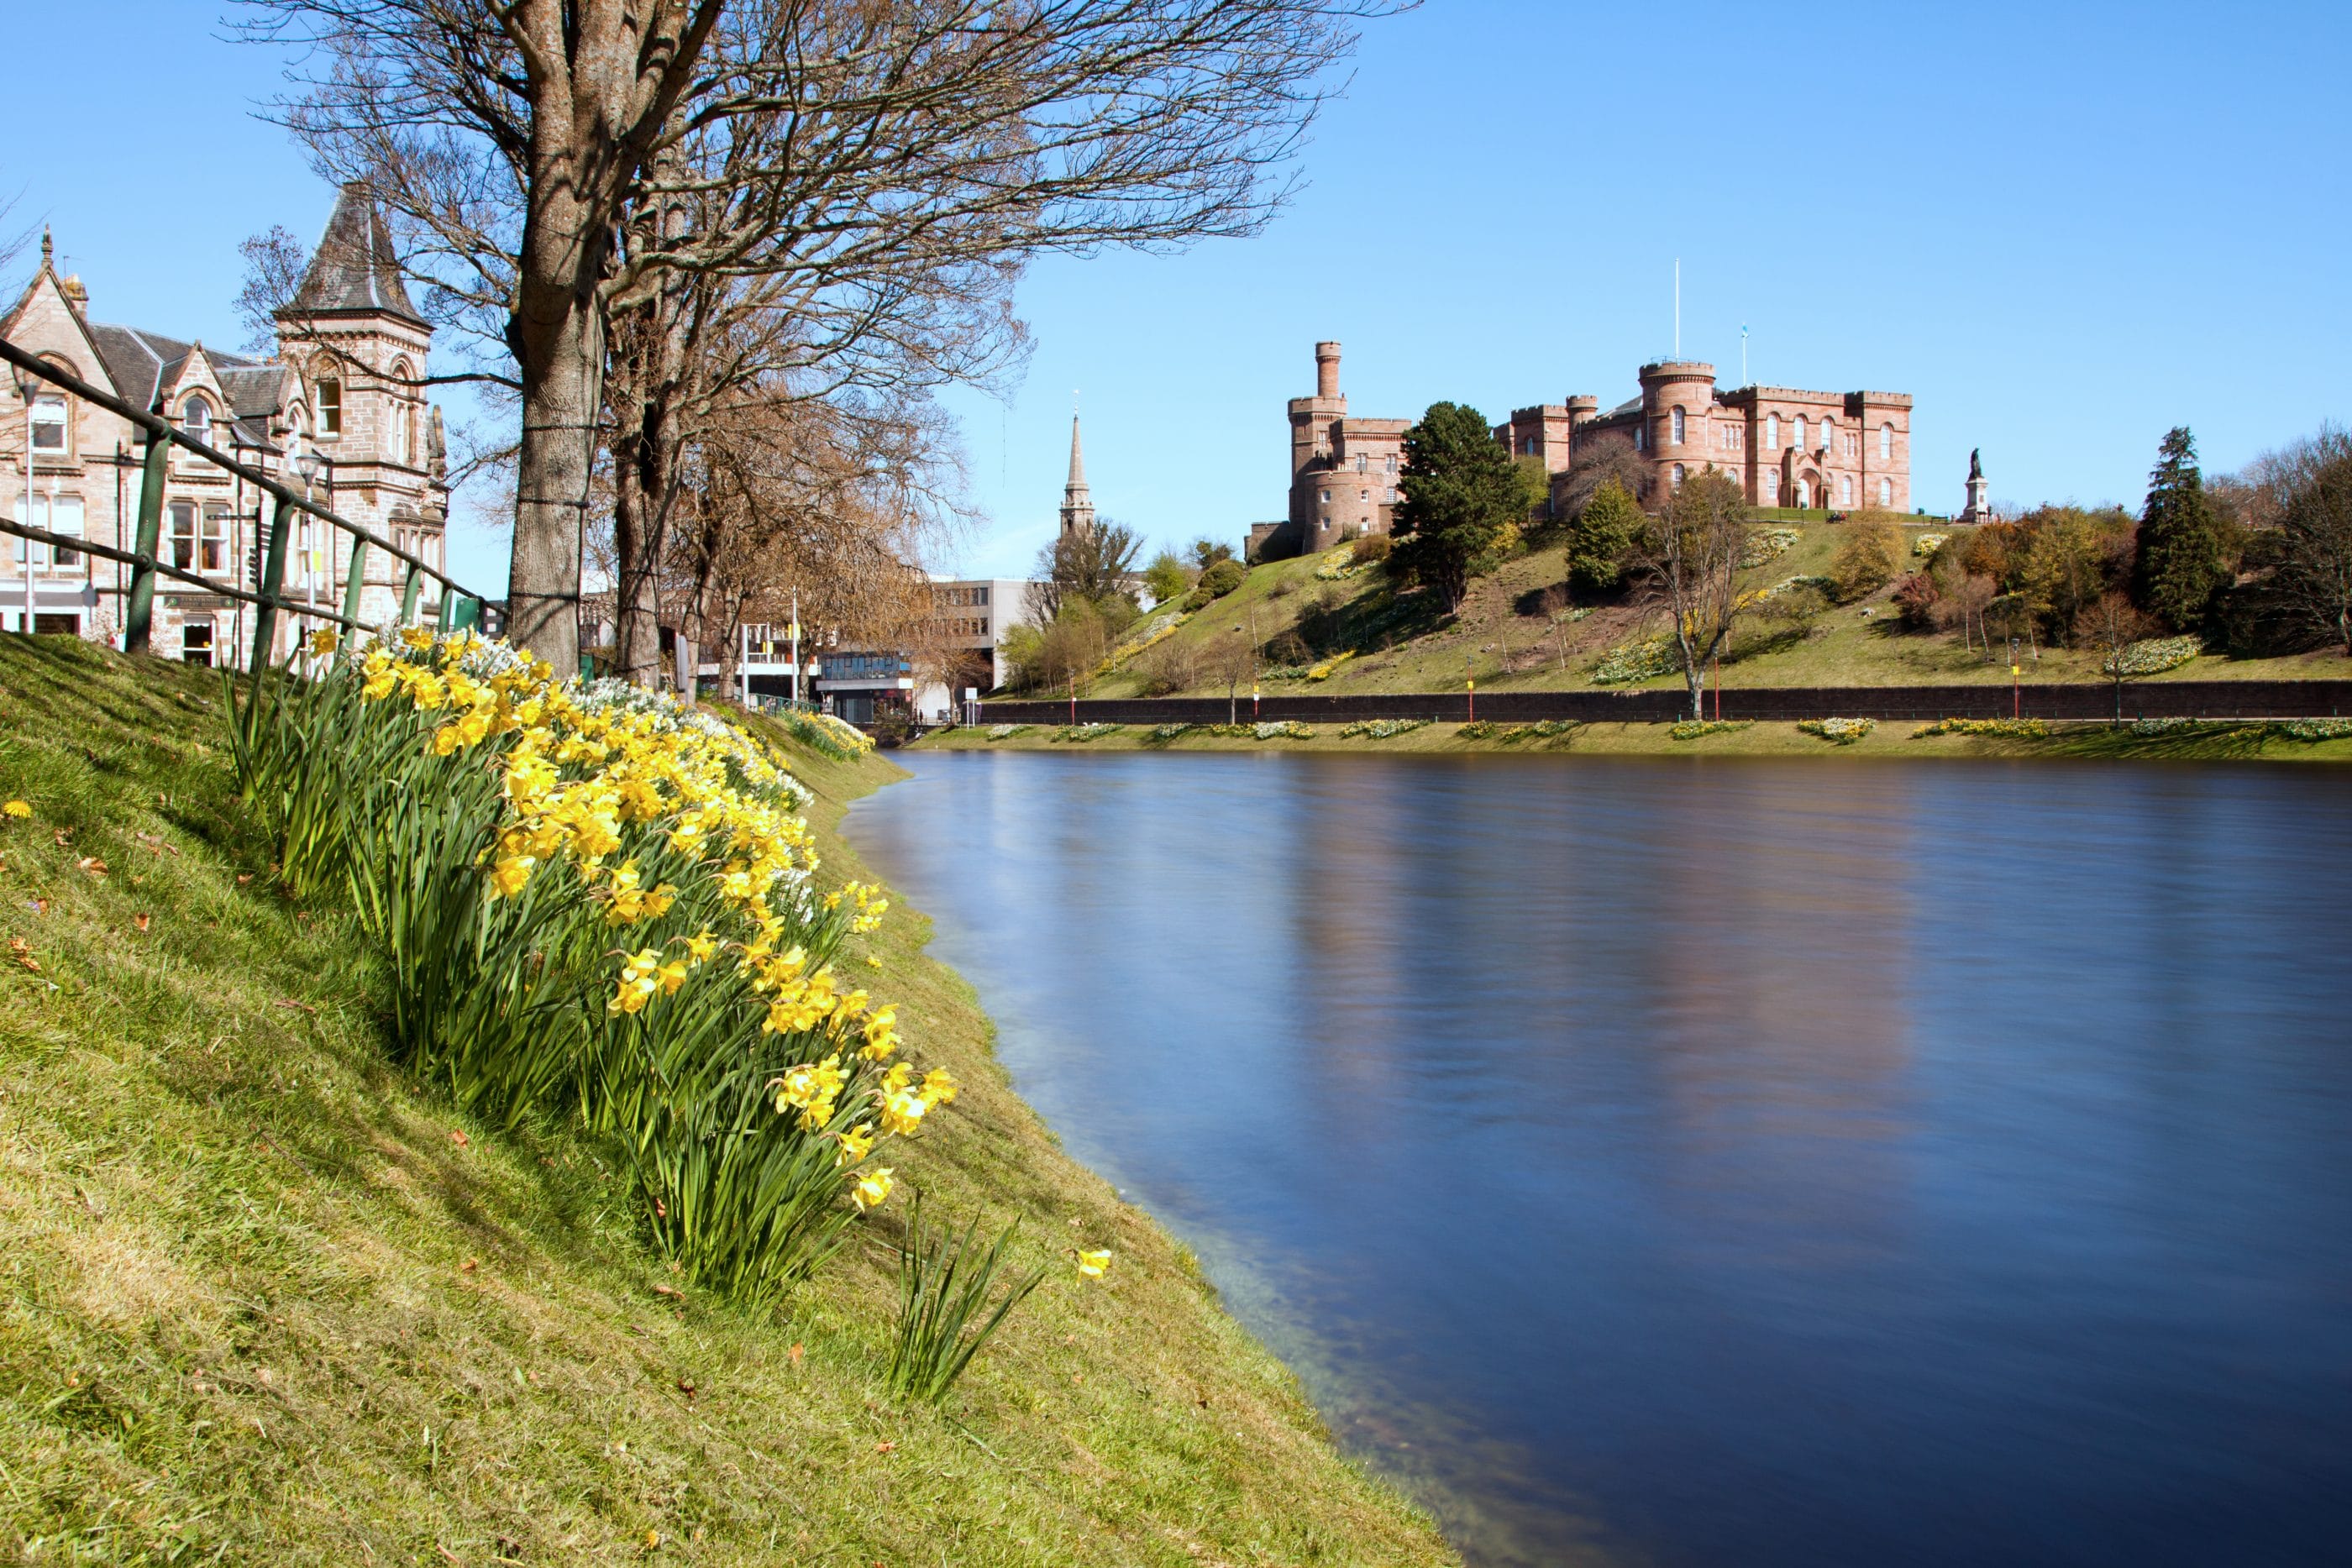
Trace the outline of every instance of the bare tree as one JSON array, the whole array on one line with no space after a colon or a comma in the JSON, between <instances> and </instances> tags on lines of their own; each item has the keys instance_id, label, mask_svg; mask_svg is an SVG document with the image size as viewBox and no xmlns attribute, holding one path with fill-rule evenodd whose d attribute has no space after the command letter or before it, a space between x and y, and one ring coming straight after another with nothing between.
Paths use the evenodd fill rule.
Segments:
<instances>
[{"instance_id":1,"label":"bare tree","mask_svg":"<svg viewBox=\"0 0 2352 1568\"><path fill-rule=\"evenodd\" d=\"M1600 489L1613 477L1636 502L1642 500L1652 485L1653 468L1625 434L1612 434L1578 443L1573 462L1554 482L1551 491L1551 511L1554 521L1569 521L1578 517Z\"/></svg>"},{"instance_id":2,"label":"bare tree","mask_svg":"<svg viewBox=\"0 0 2352 1568\"><path fill-rule=\"evenodd\" d=\"M292 304L308 265L310 252L294 235L282 226L275 225L243 241L237 248L245 262L245 275L234 306L247 334L243 347L250 354L267 356L276 352L279 329L276 313Z\"/></svg>"},{"instance_id":3,"label":"bare tree","mask_svg":"<svg viewBox=\"0 0 2352 1568\"><path fill-rule=\"evenodd\" d=\"M1748 506L1738 484L1711 470L1693 476L1674 491L1664 512L1652 520L1633 547L1633 560L1649 601L1669 612L1695 718L1704 717L1703 696L1706 668L1725 648L1741 607L1735 585L1739 558L1747 545Z\"/></svg>"},{"instance_id":4,"label":"bare tree","mask_svg":"<svg viewBox=\"0 0 2352 1568\"><path fill-rule=\"evenodd\" d=\"M2280 562L2273 573L2269 590L2292 620L2312 633L2326 637L2352 656L2352 448L2315 465L2284 507L2279 522L2284 543Z\"/></svg>"},{"instance_id":5,"label":"bare tree","mask_svg":"<svg viewBox=\"0 0 2352 1568\"><path fill-rule=\"evenodd\" d=\"M1208 657L1213 674L1227 685L1229 706L1229 723L1237 723L1237 686L1254 679L1257 665L1257 650L1237 624L1224 635L1210 639Z\"/></svg>"},{"instance_id":6,"label":"bare tree","mask_svg":"<svg viewBox=\"0 0 2352 1568\"><path fill-rule=\"evenodd\" d=\"M2161 629L2158 623L2137 609L2126 592L2111 588L2077 612L2072 632L2076 643L2102 655L2102 671L2112 678L2115 696L2114 723L2120 726L2123 716L2123 686L2130 673L2126 667L2126 653L2133 643L2153 635Z\"/></svg>"},{"instance_id":7,"label":"bare tree","mask_svg":"<svg viewBox=\"0 0 2352 1568\"><path fill-rule=\"evenodd\" d=\"M794 321L809 343L865 339L909 284L956 267L1011 267L1026 255L1252 233L1288 193L1282 173L1322 98L1324 68L1352 47L1351 20L1389 8L1377 0L247 0L253 37L314 45L317 66L282 112L325 172L365 180L404 221L414 265L431 278L441 308L501 345L520 406L509 622L518 642L562 668L574 657L579 554L603 411L608 321L686 273L784 278ZM657 223L630 244L632 211L662 210L673 196L689 206L681 233ZM693 210L716 177L745 198Z\"/></svg>"}]
</instances>

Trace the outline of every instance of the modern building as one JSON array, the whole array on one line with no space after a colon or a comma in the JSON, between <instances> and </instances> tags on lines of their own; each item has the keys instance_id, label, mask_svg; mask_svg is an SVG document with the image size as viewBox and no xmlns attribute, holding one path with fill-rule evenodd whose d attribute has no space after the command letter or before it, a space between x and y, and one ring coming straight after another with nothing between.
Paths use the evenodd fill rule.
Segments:
<instances>
[{"instance_id":1,"label":"modern building","mask_svg":"<svg viewBox=\"0 0 2352 1568\"><path fill-rule=\"evenodd\" d=\"M140 409L167 415L189 434L237 460L298 485L309 466L315 498L344 517L441 566L448 499L439 413L421 397L434 333L406 296L383 219L362 185L345 186L292 302L278 314L276 353L268 360L220 351L194 339L94 320L82 279L58 275L47 234L36 276L0 325L0 337ZM135 546L146 437L141 427L27 374L0 378L0 465L10 513L22 520L128 550ZM264 497L253 486L178 449L166 468L161 542L170 563L229 586L258 587ZM131 569L81 551L16 542L0 567L0 601L6 627L121 643ZM164 578L156 593L152 632L157 652L210 664L249 656L253 615L241 602ZM349 536L302 517L289 539L285 591L339 612L349 564ZM370 553L361 618L380 624L397 616L406 569L381 551ZM280 618L273 659L289 653L305 628L299 616ZM421 613L437 615L439 589L427 580Z\"/></svg>"}]
</instances>

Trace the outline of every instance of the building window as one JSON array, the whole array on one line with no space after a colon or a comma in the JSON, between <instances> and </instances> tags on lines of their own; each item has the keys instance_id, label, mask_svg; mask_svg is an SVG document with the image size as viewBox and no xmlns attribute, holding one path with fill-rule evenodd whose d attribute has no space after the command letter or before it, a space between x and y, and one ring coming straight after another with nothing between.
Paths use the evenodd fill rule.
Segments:
<instances>
[{"instance_id":1,"label":"building window","mask_svg":"<svg viewBox=\"0 0 2352 1568\"><path fill-rule=\"evenodd\" d=\"M318 429L321 436L338 436L342 430L342 388L339 378L320 378L317 384Z\"/></svg>"},{"instance_id":2,"label":"building window","mask_svg":"<svg viewBox=\"0 0 2352 1568\"><path fill-rule=\"evenodd\" d=\"M171 523L171 564L183 570L194 570L196 556L197 543L198 508L193 501L173 501L168 507Z\"/></svg>"},{"instance_id":3,"label":"building window","mask_svg":"<svg viewBox=\"0 0 2352 1568\"><path fill-rule=\"evenodd\" d=\"M32 497L29 516L26 508L26 498L20 494L14 498L13 512L18 521L75 538L83 537L83 503L79 497L54 497L36 492ZM80 552L66 546L48 547L19 538L15 542L15 559L37 565L45 563L59 568L73 568L81 564Z\"/></svg>"},{"instance_id":4,"label":"building window","mask_svg":"<svg viewBox=\"0 0 2352 1568\"><path fill-rule=\"evenodd\" d=\"M1772 504L1777 504L1780 484L1780 474L1768 471L1762 476L1763 490L1766 497Z\"/></svg>"},{"instance_id":5,"label":"building window","mask_svg":"<svg viewBox=\"0 0 2352 1568\"><path fill-rule=\"evenodd\" d=\"M1840 476L1840 500L1842 505L1849 506L1853 505L1853 476L1849 475Z\"/></svg>"},{"instance_id":6,"label":"building window","mask_svg":"<svg viewBox=\"0 0 2352 1568\"><path fill-rule=\"evenodd\" d=\"M186 621L182 628L182 656L185 663L210 667L213 664L215 627L210 618Z\"/></svg>"},{"instance_id":7,"label":"building window","mask_svg":"<svg viewBox=\"0 0 2352 1568\"><path fill-rule=\"evenodd\" d=\"M51 394L37 394L34 399L31 412L33 445L36 451L62 453L67 450L67 403L62 396Z\"/></svg>"},{"instance_id":8,"label":"building window","mask_svg":"<svg viewBox=\"0 0 2352 1568\"><path fill-rule=\"evenodd\" d=\"M1807 449L1807 422L1804 416L1799 415L1793 418L1793 445L1801 451Z\"/></svg>"},{"instance_id":9,"label":"building window","mask_svg":"<svg viewBox=\"0 0 2352 1568\"><path fill-rule=\"evenodd\" d=\"M1360 504L1364 504L1369 503L1369 489L1360 489Z\"/></svg>"},{"instance_id":10,"label":"building window","mask_svg":"<svg viewBox=\"0 0 2352 1568\"><path fill-rule=\"evenodd\" d=\"M1671 442L1677 446L1685 444L1686 436L1685 410L1678 405L1671 410Z\"/></svg>"},{"instance_id":11,"label":"building window","mask_svg":"<svg viewBox=\"0 0 2352 1568\"><path fill-rule=\"evenodd\" d=\"M1671 472L1671 483L1674 487L1678 489L1684 483L1685 476L1685 466L1681 464L1675 464Z\"/></svg>"},{"instance_id":12,"label":"building window","mask_svg":"<svg viewBox=\"0 0 2352 1568\"><path fill-rule=\"evenodd\" d=\"M1391 486L1387 489L1385 497L1387 504L1393 505L1397 500L1397 490Z\"/></svg>"},{"instance_id":13,"label":"building window","mask_svg":"<svg viewBox=\"0 0 2352 1568\"><path fill-rule=\"evenodd\" d=\"M211 416L209 405L202 396L191 394L184 402L181 422L183 433L195 440L209 443L211 438Z\"/></svg>"},{"instance_id":14,"label":"building window","mask_svg":"<svg viewBox=\"0 0 2352 1568\"><path fill-rule=\"evenodd\" d=\"M1645 450L1647 446L1645 426L1637 424L1634 429L1634 441L1637 450Z\"/></svg>"},{"instance_id":15,"label":"building window","mask_svg":"<svg viewBox=\"0 0 2352 1568\"><path fill-rule=\"evenodd\" d=\"M1824 417L1821 423L1820 447L1824 453L1829 452L1834 444L1834 423L1830 418Z\"/></svg>"},{"instance_id":16,"label":"building window","mask_svg":"<svg viewBox=\"0 0 2352 1568\"><path fill-rule=\"evenodd\" d=\"M1355 460L1355 471L1360 474L1367 472L1369 460L1367 455L1359 454Z\"/></svg>"},{"instance_id":17,"label":"building window","mask_svg":"<svg viewBox=\"0 0 2352 1568\"><path fill-rule=\"evenodd\" d=\"M228 508L226 505L213 504L204 507L200 542L201 571L217 575L227 569L226 540Z\"/></svg>"},{"instance_id":18,"label":"building window","mask_svg":"<svg viewBox=\"0 0 2352 1568\"><path fill-rule=\"evenodd\" d=\"M1891 423L1883 423L1879 434L1879 455L1882 460L1891 461L1893 455L1894 431Z\"/></svg>"},{"instance_id":19,"label":"building window","mask_svg":"<svg viewBox=\"0 0 2352 1568\"><path fill-rule=\"evenodd\" d=\"M1396 454L1389 454L1385 459L1385 472L1387 476L1393 476L1397 472L1398 459Z\"/></svg>"},{"instance_id":20,"label":"building window","mask_svg":"<svg viewBox=\"0 0 2352 1568\"><path fill-rule=\"evenodd\" d=\"M1765 423L1765 444L1768 451L1779 451L1780 444L1780 423L1779 415L1774 413L1768 416Z\"/></svg>"},{"instance_id":21,"label":"building window","mask_svg":"<svg viewBox=\"0 0 2352 1568\"><path fill-rule=\"evenodd\" d=\"M1328 504L1330 499L1330 491L1327 488L1319 491L1319 498L1321 503Z\"/></svg>"},{"instance_id":22,"label":"building window","mask_svg":"<svg viewBox=\"0 0 2352 1568\"><path fill-rule=\"evenodd\" d=\"M1891 480L1882 477L1878 483L1878 504L1881 508L1891 508L1893 502Z\"/></svg>"}]
</instances>

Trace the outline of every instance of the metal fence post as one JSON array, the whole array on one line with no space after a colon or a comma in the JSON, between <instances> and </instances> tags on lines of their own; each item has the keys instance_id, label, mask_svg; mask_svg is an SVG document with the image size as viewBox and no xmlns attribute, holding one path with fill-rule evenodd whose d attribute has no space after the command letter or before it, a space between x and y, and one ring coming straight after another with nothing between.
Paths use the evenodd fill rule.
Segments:
<instances>
[{"instance_id":1,"label":"metal fence post","mask_svg":"<svg viewBox=\"0 0 2352 1568\"><path fill-rule=\"evenodd\" d=\"M287 555L288 537L294 522L293 510L283 499L273 496L268 540L259 591L265 600L257 615L255 639L251 661L251 672L257 678L272 665L277 617Z\"/></svg>"},{"instance_id":2,"label":"metal fence post","mask_svg":"<svg viewBox=\"0 0 2352 1568\"><path fill-rule=\"evenodd\" d=\"M453 630L456 603L456 594L446 582L441 585L438 602L437 630L445 635Z\"/></svg>"},{"instance_id":3,"label":"metal fence post","mask_svg":"<svg viewBox=\"0 0 2352 1568\"><path fill-rule=\"evenodd\" d=\"M170 442L163 436L151 431L142 472L134 552L146 559L135 568L126 609L125 652L140 655L152 652L152 612L157 575L152 563L160 550L160 530Z\"/></svg>"},{"instance_id":4,"label":"metal fence post","mask_svg":"<svg viewBox=\"0 0 2352 1568\"><path fill-rule=\"evenodd\" d=\"M404 627L414 623L416 617L422 581L422 569L411 563L407 570L401 605L400 622Z\"/></svg>"},{"instance_id":5,"label":"metal fence post","mask_svg":"<svg viewBox=\"0 0 2352 1568\"><path fill-rule=\"evenodd\" d=\"M461 596L458 601L453 624L458 630L473 630L478 627L481 618L481 601L470 596Z\"/></svg>"},{"instance_id":6,"label":"metal fence post","mask_svg":"<svg viewBox=\"0 0 2352 1568\"><path fill-rule=\"evenodd\" d=\"M347 621L357 622L360 618L368 543L365 534L354 532L342 605L342 614Z\"/></svg>"}]
</instances>

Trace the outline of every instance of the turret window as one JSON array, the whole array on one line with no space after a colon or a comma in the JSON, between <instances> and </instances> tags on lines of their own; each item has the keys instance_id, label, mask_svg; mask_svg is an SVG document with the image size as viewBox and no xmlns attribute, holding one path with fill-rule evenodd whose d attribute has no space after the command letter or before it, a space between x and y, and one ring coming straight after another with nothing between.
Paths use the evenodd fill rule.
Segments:
<instances>
[{"instance_id":1,"label":"turret window","mask_svg":"<svg viewBox=\"0 0 2352 1568\"><path fill-rule=\"evenodd\" d=\"M1674 444L1682 445L1686 440L1685 413L1683 408L1676 406L1671 412L1671 440Z\"/></svg>"},{"instance_id":2,"label":"turret window","mask_svg":"<svg viewBox=\"0 0 2352 1568\"><path fill-rule=\"evenodd\" d=\"M1671 472L1671 485L1678 490L1685 480L1685 471L1683 464L1675 464Z\"/></svg>"},{"instance_id":3,"label":"turret window","mask_svg":"<svg viewBox=\"0 0 2352 1568\"><path fill-rule=\"evenodd\" d=\"M320 378L317 384L318 430L322 436L338 436L342 431L342 387L339 378Z\"/></svg>"},{"instance_id":4,"label":"turret window","mask_svg":"<svg viewBox=\"0 0 2352 1568\"><path fill-rule=\"evenodd\" d=\"M1879 434L1879 455L1882 460L1891 461L1893 455L1894 431L1891 423L1884 423Z\"/></svg>"}]
</instances>

